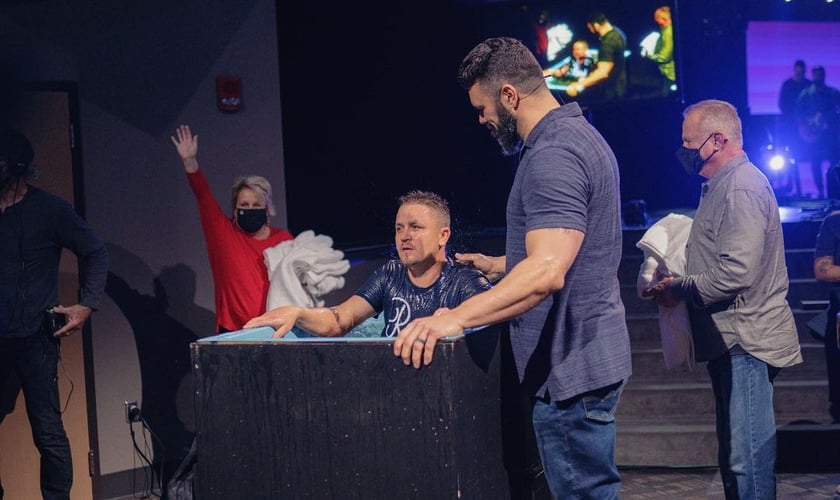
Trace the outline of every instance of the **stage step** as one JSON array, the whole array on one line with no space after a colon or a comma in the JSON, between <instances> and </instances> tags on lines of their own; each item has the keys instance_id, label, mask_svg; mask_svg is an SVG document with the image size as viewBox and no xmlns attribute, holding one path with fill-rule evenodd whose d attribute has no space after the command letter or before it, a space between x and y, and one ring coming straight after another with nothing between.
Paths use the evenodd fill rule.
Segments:
<instances>
[{"instance_id":1,"label":"stage step","mask_svg":"<svg viewBox=\"0 0 840 500\"><path fill-rule=\"evenodd\" d=\"M623 392L617 418L645 418L664 423L670 422L674 419L686 419L697 418L703 420L708 417L714 417L714 401L711 384L707 381L688 382L646 383L642 381L634 381L628 384ZM823 415L820 420L827 420L827 380L806 380L786 379L783 372L774 382L774 403L778 423L785 423L806 418L817 420Z\"/></svg>"},{"instance_id":2,"label":"stage step","mask_svg":"<svg viewBox=\"0 0 840 500\"><path fill-rule=\"evenodd\" d=\"M625 317L633 347L639 346L643 347L651 345L661 346L659 326L658 310L655 306L652 311L639 314L628 313ZM800 343L816 342L821 343L822 332L812 332L807 323L814 319L822 312L818 310L804 310L794 308L792 310L797 327Z\"/></svg>"},{"instance_id":3,"label":"stage step","mask_svg":"<svg viewBox=\"0 0 840 500\"><path fill-rule=\"evenodd\" d=\"M666 423L656 421L623 419L617 422L616 463L621 467L717 467L717 446L714 416L710 416L704 420L698 418L686 419L672 418ZM810 421L806 417L788 424L777 424L777 472L801 472L806 473L840 471L840 426Z\"/></svg>"},{"instance_id":4,"label":"stage step","mask_svg":"<svg viewBox=\"0 0 840 500\"><path fill-rule=\"evenodd\" d=\"M662 345L659 330L659 317L654 313L644 313L642 314L627 314L625 318L627 329L630 333L630 340L634 350L638 348L657 347ZM793 308L793 318L796 323L796 328L799 335L799 344L806 344L812 341L822 345L822 331L819 335L808 327L808 323L819 315L819 311L805 311Z\"/></svg>"},{"instance_id":5,"label":"stage step","mask_svg":"<svg viewBox=\"0 0 840 500\"><path fill-rule=\"evenodd\" d=\"M634 467L653 466L676 467L716 466L717 444L715 434L714 415L704 420L697 417L686 419L670 418L666 421L648 419L644 420L635 420L619 418L616 425L617 430L616 447L616 462L619 467Z\"/></svg>"},{"instance_id":6,"label":"stage step","mask_svg":"<svg viewBox=\"0 0 840 500\"><path fill-rule=\"evenodd\" d=\"M663 354L660 346L647 347L634 345L632 353L633 373L633 382L651 382L666 381L670 383L691 382L708 382L708 376L704 363L697 363L691 371L684 365L669 370L665 366ZM826 365L823 345L813 341L801 344L804 362L782 370L777 380L819 380L824 378L826 373Z\"/></svg>"}]
</instances>

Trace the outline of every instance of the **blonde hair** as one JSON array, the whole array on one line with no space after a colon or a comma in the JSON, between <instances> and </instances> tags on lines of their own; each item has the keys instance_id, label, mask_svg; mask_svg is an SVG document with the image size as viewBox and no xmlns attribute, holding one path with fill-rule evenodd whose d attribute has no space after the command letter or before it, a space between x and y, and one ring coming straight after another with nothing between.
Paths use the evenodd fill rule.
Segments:
<instances>
[{"instance_id":1,"label":"blonde hair","mask_svg":"<svg viewBox=\"0 0 840 500\"><path fill-rule=\"evenodd\" d=\"M418 204L423 205L431 209L439 215L443 223L443 227L450 227L450 212L448 204L446 200L438 194L430 192L417 190L413 190L399 197L399 205L400 207L406 204Z\"/></svg>"},{"instance_id":2,"label":"blonde hair","mask_svg":"<svg viewBox=\"0 0 840 500\"><path fill-rule=\"evenodd\" d=\"M704 135L708 135L717 131L721 131L725 133L727 138L740 147L743 145L742 128L741 122L736 109L733 105L727 102L719 100L709 99L693 104L686 108L683 114L684 118L693 113L699 114L699 132Z\"/></svg>"},{"instance_id":3,"label":"blonde hair","mask_svg":"<svg viewBox=\"0 0 840 500\"><path fill-rule=\"evenodd\" d=\"M244 176L236 179L233 184L232 189L232 208L234 212L237 207L237 203L238 195L241 190L246 188L250 189L259 195L264 201L270 217L276 214L272 199L272 189L268 180L261 176Z\"/></svg>"}]
</instances>

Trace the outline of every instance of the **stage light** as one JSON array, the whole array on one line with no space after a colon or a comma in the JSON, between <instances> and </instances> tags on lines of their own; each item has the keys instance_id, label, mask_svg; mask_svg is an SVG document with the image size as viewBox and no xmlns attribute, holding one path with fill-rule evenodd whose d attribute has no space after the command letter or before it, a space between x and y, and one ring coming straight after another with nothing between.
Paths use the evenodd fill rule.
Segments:
<instances>
[{"instance_id":1,"label":"stage light","mask_svg":"<svg viewBox=\"0 0 840 500\"><path fill-rule=\"evenodd\" d=\"M771 157L768 164L771 170L778 171L784 168L786 164L786 160L784 156L779 154L776 154Z\"/></svg>"},{"instance_id":2,"label":"stage light","mask_svg":"<svg viewBox=\"0 0 840 500\"><path fill-rule=\"evenodd\" d=\"M780 172L795 164L796 162L788 146L781 146L777 147L772 144L768 144L762 148L761 155L761 164L764 165L766 171L774 173Z\"/></svg>"}]
</instances>

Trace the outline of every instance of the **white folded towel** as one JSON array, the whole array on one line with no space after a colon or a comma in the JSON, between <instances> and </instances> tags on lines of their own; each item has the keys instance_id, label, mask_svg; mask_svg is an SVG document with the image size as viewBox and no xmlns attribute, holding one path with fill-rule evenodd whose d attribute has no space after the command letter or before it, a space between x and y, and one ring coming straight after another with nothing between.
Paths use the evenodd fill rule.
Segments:
<instances>
[{"instance_id":1,"label":"white folded towel","mask_svg":"<svg viewBox=\"0 0 840 500\"><path fill-rule=\"evenodd\" d=\"M283 305L294 305L308 307L324 306L321 297L332 291L342 288L345 282L343 276L350 268L349 260L344 259L343 251L332 249L333 239L325 235L315 235L314 231L308 230L299 234L295 239L286 241L267 249L263 252L270 282L266 305L267 311Z\"/></svg>"},{"instance_id":2,"label":"white folded towel","mask_svg":"<svg viewBox=\"0 0 840 500\"><path fill-rule=\"evenodd\" d=\"M685 254L686 243L691 229L692 219L684 215L671 213L657 222L648 229L636 246L643 251L645 259L640 269L637 281L637 294L642 297L642 291L668 276L678 277L685 274L686 259ZM659 306L659 319L660 335L666 368L672 369L684 364L691 370L695 364L693 343L687 305L682 301L674 307Z\"/></svg>"}]
</instances>

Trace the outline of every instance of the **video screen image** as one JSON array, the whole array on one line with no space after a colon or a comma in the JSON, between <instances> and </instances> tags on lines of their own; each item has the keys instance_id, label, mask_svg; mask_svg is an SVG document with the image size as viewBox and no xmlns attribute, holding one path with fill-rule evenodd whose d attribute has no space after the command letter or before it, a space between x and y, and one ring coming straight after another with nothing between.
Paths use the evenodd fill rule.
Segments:
<instances>
[{"instance_id":1,"label":"video screen image","mask_svg":"<svg viewBox=\"0 0 840 500\"><path fill-rule=\"evenodd\" d=\"M616 1L601 3L573 0L540 0L527 2L483 5L484 24L502 33L488 33L489 36L507 35L519 38L528 44L540 62L549 88L566 102L578 101L583 105L597 105L652 98L679 99L678 60L675 39L676 12L672 1L636 0L632 2Z\"/></svg>"}]
</instances>

